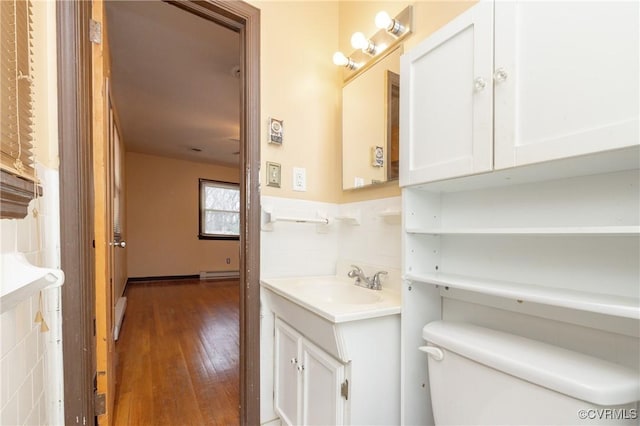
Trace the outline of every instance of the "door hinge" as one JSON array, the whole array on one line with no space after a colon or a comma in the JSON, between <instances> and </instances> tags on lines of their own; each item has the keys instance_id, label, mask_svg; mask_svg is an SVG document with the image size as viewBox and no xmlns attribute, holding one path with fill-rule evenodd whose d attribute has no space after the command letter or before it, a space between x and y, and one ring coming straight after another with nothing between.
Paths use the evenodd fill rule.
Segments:
<instances>
[{"instance_id":1,"label":"door hinge","mask_svg":"<svg viewBox=\"0 0 640 426\"><path fill-rule=\"evenodd\" d=\"M101 23L92 19L91 19L89 23L89 38L92 43L97 44L101 44L102 40L102 28Z\"/></svg>"},{"instance_id":2,"label":"door hinge","mask_svg":"<svg viewBox=\"0 0 640 426\"><path fill-rule=\"evenodd\" d=\"M96 393L95 396L95 416L99 416L105 414L106 412L106 398L104 393Z\"/></svg>"},{"instance_id":3,"label":"door hinge","mask_svg":"<svg viewBox=\"0 0 640 426\"><path fill-rule=\"evenodd\" d=\"M349 384L348 380L345 380L341 385L341 396L345 398L345 400L348 400L349 394Z\"/></svg>"}]
</instances>

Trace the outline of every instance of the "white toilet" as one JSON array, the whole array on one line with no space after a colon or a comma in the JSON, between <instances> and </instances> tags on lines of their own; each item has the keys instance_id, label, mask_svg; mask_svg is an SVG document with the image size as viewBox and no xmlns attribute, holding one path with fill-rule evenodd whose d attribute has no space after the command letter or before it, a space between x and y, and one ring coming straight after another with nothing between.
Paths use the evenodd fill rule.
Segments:
<instances>
[{"instance_id":1,"label":"white toilet","mask_svg":"<svg viewBox=\"0 0 640 426\"><path fill-rule=\"evenodd\" d=\"M537 341L464 323L438 321L427 324L423 329L423 337L429 345L418 348L427 353L432 406L436 425L567 425L584 424L591 425L612 424L639 425L640 376L636 370Z\"/></svg>"}]
</instances>

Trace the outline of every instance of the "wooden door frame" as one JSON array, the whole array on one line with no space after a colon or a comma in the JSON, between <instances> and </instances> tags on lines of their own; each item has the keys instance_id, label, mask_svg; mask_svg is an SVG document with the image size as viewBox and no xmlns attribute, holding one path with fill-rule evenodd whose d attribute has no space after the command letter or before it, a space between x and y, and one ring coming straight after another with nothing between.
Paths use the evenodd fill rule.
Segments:
<instances>
[{"instance_id":1,"label":"wooden door frame","mask_svg":"<svg viewBox=\"0 0 640 426\"><path fill-rule=\"evenodd\" d=\"M65 284L61 287L64 397L65 425L93 424L95 411L93 398L95 365L93 358L94 333L93 324L95 308L93 244L93 189L91 133L91 46L87 36L91 11L90 2L68 2L56 3L58 104L58 127L60 167L60 217L61 267L65 274Z\"/></svg>"},{"instance_id":2,"label":"wooden door frame","mask_svg":"<svg viewBox=\"0 0 640 426\"><path fill-rule=\"evenodd\" d=\"M93 213L91 129L91 46L88 39L88 24L91 14L91 2L57 2L58 56L58 74L61 199L61 248L62 266L67 278L62 290L64 386L65 394L65 424L93 424L94 411L92 366L95 355L92 348L94 300L93 280L95 275L92 243L93 237ZM241 115L240 154L241 216L242 230L240 240L241 257L240 266L240 419L242 425L260 425L260 203L259 180L260 152L260 76L259 72L260 52L260 13L258 9L241 1L215 0L189 0L171 3L188 11L238 31L241 38Z\"/></svg>"}]
</instances>

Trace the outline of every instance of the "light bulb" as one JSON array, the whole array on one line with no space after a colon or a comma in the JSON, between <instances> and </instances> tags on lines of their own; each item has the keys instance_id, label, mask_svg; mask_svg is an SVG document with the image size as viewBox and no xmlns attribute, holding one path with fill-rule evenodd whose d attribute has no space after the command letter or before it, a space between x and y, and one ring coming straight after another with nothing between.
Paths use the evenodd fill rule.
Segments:
<instances>
[{"instance_id":1,"label":"light bulb","mask_svg":"<svg viewBox=\"0 0 640 426\"><path fill-rule=\"evenodd\" d=\"M376 15L375 20L375 24L377 28L382 29L389 29L389 28L392 24L392 20L388 13L385 11L381 11Z\"/></svg>"},{"instance_id":2,"label":"light bulb","mask_svg":"<svg viewBox=\"0 0 640 426\"><path fill-rule=\"evenodd\" d=\"M377 52L377 46L362 33L361 32L357 32L352 35L351 39L351 43L354 48L359 49L366 53L370 55L375 55Z\"/></svg>"},{"instance_id":3,"label":"light bulb","mask_svg":"<svg viewBox=\"0 0 640 426\"><path fill-rule=\"evenodd\" d=\"M349 59L341 52L340 53L339 51L334 53L333 58L333 63L338 66L345 66L349 63Z\"/></svg>"},{"instance_id":4,"label":"light bulb","mask_svg":"<svg viewBox=\"0 0 640 426\"><path fill-rule=\"evenodd\" d=\"M360 49L366 49L369 44L369 42L362 32L357 32L352 35L351 40L351 44L353 48Z\"/></svg>"},{"instance_id":5,"label":"light bulb","mask_svg":"<svg viewBox=\"0 0 640 426\"><path fill-rule=\"evenodd\" d=\"M375 20L375 24L377 28L383 29L387 31L396 36L400 36L401 34L405 32L405 28L403 24L399 20L391 18L389 14L385 11L381 11L376 15Z\"/></svg>"},{"instance_id":6,"label":"light bulb","mask_svg":"<svg viewBox=\"0 0 640 426\"><path fill-rule=\"evenodd\" d=\"M359 68L360 64L355 63L351 58L345 56L342 52L339 51L334 53L333 58L333 63L338 66L343 66L350 70L355 70Z\"/></svg>"}]
</instances>

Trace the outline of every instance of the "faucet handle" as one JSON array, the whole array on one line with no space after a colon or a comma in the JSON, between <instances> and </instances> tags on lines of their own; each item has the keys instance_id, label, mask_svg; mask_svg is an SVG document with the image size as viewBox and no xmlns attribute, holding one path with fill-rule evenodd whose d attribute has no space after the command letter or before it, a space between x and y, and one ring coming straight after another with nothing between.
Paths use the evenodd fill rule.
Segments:
<instances>
[{"instance_id":1,"label":"faucet handle","mask_svg":"<svg viewBox=\"0 0 640 426\"><path fill-rule=\"evenodd\" d=\"M348 275L349 278L354 278L359 276L362 275L362 271L359 267L355 265L351 265L351 266L353 269L349 271L347 275Z\"/></svg>"},{"instance_id":2,"label":"faucet handle","mask_svg":"<svg viewBox=\"0 0 640 426\"><path fill-rule=\"evenodd\" d=\"M388 275L388 272L386 271L381 271L377 272L373 275L372 282L374 288L379 289L381 288L380 276L383 275Z\"/></svg>"}]
</instances>

